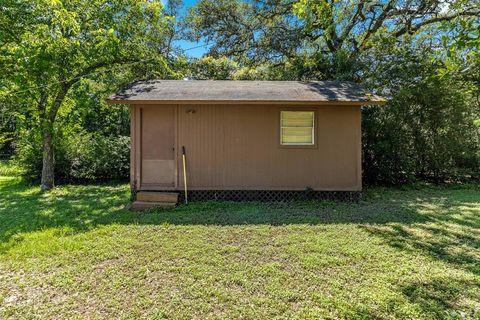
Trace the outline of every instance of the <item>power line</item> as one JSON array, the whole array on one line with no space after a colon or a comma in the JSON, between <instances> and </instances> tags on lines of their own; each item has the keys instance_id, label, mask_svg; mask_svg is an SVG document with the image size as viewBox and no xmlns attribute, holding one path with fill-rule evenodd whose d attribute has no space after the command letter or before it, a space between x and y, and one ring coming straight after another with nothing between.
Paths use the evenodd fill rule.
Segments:
<instances>
[{"instance_id":1,"label":"power line","mask_svg":"<svg viewBox=\"0 0 480 320\"><path fill-rule=\"evenodd\" d=\"M33 90L43 88L47 88L51 86L56 85L67 82L68 81L77 80L95 74L102 72L100 71L95 71L78 77L66 80L61 81L57 81L57 82L44 85L36 86L21 90L16 91L12 91L4 93L0 93L0 96L16 95L18 94L27 92ZM183 49L183 51L187 51L199 48L205 47L209 45L208 43L205 44L196 46L185 49ZM142 60L142 62L151 61L155 59L149 59L147 60Z\"/></svg>"},{"instance_id":2,"label":"power line","mask_svg":"<svg viewBox=\"0 0 480 320\"><path fill-rule=\"evenodd\" d=\"M89 76L100 72L101 71L96 71L87 74L70 79L66 80L58 81L54 83L49 83L49 84L31 87L30 87L26 89L16 91L12 91L4 93L0 93L0 95L6 96L10 95L14 95L30 91L35 89L46 88L51 86L56 85L70 81L75 80L81 79L81 78Z\"/></svg>"},{"instance_id":3,"label":"power line","mask_svg":"<svg viewBox=\"0 0 480 320\"><path fill-rule=\"evenodd\" d=\"M193 47L185 49L183 49L183 51L187 51L199 48L205 47L209 45L207 42L206 44L200 45Z\"/></svg>"}]
</instances>

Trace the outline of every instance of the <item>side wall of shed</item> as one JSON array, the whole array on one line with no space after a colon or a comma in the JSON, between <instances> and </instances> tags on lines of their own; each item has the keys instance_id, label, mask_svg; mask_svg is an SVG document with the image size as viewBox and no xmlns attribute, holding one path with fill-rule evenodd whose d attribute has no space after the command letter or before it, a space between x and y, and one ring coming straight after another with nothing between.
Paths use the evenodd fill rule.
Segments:
<instances>
[{"instance_id":1,"label":"side wall of shed","mask_svg":"<svg viewBox=\"0 0 480 320\"><path fill-rule=\"evenodd\" d=\"M181 147L185 146L187 153L187 172L189 189L224 189L228 190L241 189L302 190L309 187L318 190L361 190L361 114L359 106L341 106L295 107L268 105L179 105L178 109L177 166L181 169ZM280 110L315 110L315 147L285 147L280 145ZM183 187L183 173L179 169L179 189Z\"/></svg>"},{"instance_id":2,"label":"side wall of shed","mask_svg":"<svg viewBox=\"0 0 480 320\"><path fill-rule=\"evenodd\" d=\"M177 168L182 168L181 148L185 145L187 156L187 170L188 186L190 190L239 190L303 190L308 187L317 190L348 191L361 191L361 111L359 106L297 106L255 105L176 105L175 159ZM280 110L315 110L315 147L285 147L280 145ZM141 142L141 105L131 106L132 118L132 134L131 183L141 190ZM175 170L175 189L183 190L183 170ZM162 144L162 136L151 143ZM162 108L162 105L154 106L147 107ZM144 148L150 147L143 142Z\"/></svg>"}]
</instances>

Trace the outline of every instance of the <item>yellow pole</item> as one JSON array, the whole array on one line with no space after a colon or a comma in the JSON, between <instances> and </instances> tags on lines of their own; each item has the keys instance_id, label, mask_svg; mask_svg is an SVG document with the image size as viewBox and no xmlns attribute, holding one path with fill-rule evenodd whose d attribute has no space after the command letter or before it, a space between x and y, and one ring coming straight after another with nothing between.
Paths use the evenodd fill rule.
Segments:
<instances>
[{"instance_id":1,"label":"yellow pole","mask_svg":"<svg viewBox=\"0 0 480 320\"><path fill-rule=\"evenodd\" d=\"M186 157L185 148L183 145L182 149L183 167L184 184L185 198L185 204L188 205L188 200L187 187L187 183L186 166Z\"/></svg>"}]
</instances>

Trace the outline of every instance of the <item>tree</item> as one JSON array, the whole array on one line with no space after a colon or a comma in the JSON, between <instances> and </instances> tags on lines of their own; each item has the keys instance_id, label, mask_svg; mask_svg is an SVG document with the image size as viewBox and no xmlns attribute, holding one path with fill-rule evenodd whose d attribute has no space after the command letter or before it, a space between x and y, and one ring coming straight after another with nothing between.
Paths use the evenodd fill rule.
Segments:
<instances>
[{"instance_id":1,"label":"tree","mask_svg":"<svg viewBox=\"0 0 480 320\"><path fill-rule=\"evenodd\" d=\"M164 49L164 56L168 59L174 49L174 41L180 39L182 30L182 26L179 22L181 14L181 10L183 6L183 0L164 0L163 2L165 5L165 9L164 13L168 16L166 30L165 29L166 41L166 45Z\"/></svg>"},{"instance_id":2,"label":"tree","mask_svg":"<svg viewBox=\"0 0 480 320\"><path fill-rule=\"evenodd\" d=\"M470 176L477 179L480 171L480 130L473 123L480 113L474 108L471 92L471 86L448 74L442 77L438 77L438 71L442 66L442 62L436 59L437 51L426 48L393 46L385 48L381 46L370 52L370 68L365 75L365 85L382 90L389 99L387 107L364 107L362 112L363 172L365 181L369 184L396 184L421 180L430 180L436 182L463 180Z\"/></svg>"},{"instance_id":3,"label":"tree","mask_svg":"<svg viewBox=\"0 0 480 320\"><path fill-rule=\"evenodd\" d=\"M202 38L208 43L212 44L209 54L215 57L226 56L245 63L256 64L277 60L286 57L294 57L296 50L301 46L302 36L301 23L294 17L291 1L281 0L255 0L251 1L229 0L200 0L190 11L185 23L189 31L190 40L197 41Z\"/></svg>"},{"instance_id":4,"label":"tree","mask_svg":"<svg viewBox=\"0 0 480 320\"><path fill-rule=\"evenodd\" d=\"M0 83L0 98L4 101L21 97L22 102L14 107L29 114L37 123L43 139L43 160L41 182L41 190L47 190L54 187L54 155L53 144L55 124L58 113L69 97L70 92L81 80L100 73L129 68L137 72L151 65L167 68L162 53L165 41L165 30L168 17L163 14L163 7L160 1L142 0L34 0L30 1L14 0L7 0L2 6L2 14L0 18L0 67L4 77Z\"/></svg>"},{"instance_id":5,"label":"tree","mask_svg":"<svg viewBox=\"0 0 480 320\"><path fill-rule=\"evenodd\" d=\"M480 16L475 18L463 20L455 23L449 23L444 26L444 29L447 30L450 36L445 35L442 39L445 53L442 59L444 63L444 68L440 69L440 75L443 76L449 74L454 76L461 80L471 81L475 83L477 87L477 91L480 91Z\"/></svg>"},{"instance_id":6,"label":"tree","mask_svg":"<svg viewBox=\"0 0 480 320\"><path fill-rule=\"evenodd\" d=\"M189 76L197 80L224 80L233 79L234 73L238 68L237 64L229 59L225 57L221 57L217 59L210 57L202 57L204 58L194 59L189 63L188 68Z\"/></svg>"},{"instance_id":7,"label":"tree","mask_svg":"<svg viewBox=\"0 0 480 320\"><path fill-rule=\"evenodd\" d=\"M346 51L353 55L364 52L381 40L396 40L406 36L417 35L429 27L437 25L442 22L451 21L460 18L480 16L480 5L479 1L463 0L406 0L252 0L248 1L234 0L201 0L190 12L189 23L192 39L203 38L212 45L209 53L215 56L226 55L244 62L257 63L294 57L300 52L332 54L342 51Z\"/></svg>"},{"instance_id":8,"label":"tree","mask_svg":"<svg viewBox=\"0 0 480 320\"><path fill-rule=\"evenodd\" d=\"M387 38L397 39L406 35L414 35L430 26L447 21L451 21L460 17L471 17L480 15L480 3L466 0L454 0L450 1L438 0L431 0L427 1L421 0L358 0L354 1L346 0L297 0L293 6L296 13L300 18L304 19L308 37L313 40L322 39L329 51L334 52L349 46L353 52L361 52L373 46L378 39Z\"/></svg>"},{"instance_id":9,"label":"tree","mask_svg":"<svg viewBox=\"0 0 480 320\"><path fill-rule=\"evenodd\" d=\"M0 159L5 158L9 158L13 153L13 144L15 136L16 131L14 117L9 111L6 106L0 103Z\"/></svg>"}]
</instances>

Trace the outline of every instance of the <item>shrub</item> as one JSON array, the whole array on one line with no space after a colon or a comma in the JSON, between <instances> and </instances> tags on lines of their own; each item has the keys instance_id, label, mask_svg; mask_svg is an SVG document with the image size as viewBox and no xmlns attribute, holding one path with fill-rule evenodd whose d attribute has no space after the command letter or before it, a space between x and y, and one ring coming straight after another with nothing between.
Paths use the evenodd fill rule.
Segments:
<instances>
[{"instance_id":1,"label":"shrub","mask_svg":"<svg viewBox=\"0 0 480 320\"><path fill-rule=\"evenodd\" d=\"M98 134L90 134L79 136L75 148L69 148L68 154L70 177L74 179L87 180L127 179L128 179L129 167L130 138L127 136L110 136L106 137Z\"/></svg>"},{"instance_id":2,"label":"shrub","mask_svg":"<svg viewBox=\"0 0 480 320\"><path fill-rule=\"evenodd\" d=\"M438 182L473 179L478 179L480 170L480 128L474 125L479 115L472 98L471 87L447 76L443 77L436 76L438 68L424 52L396 52L387 58L378 60L387 62L379 66L372 78L376 82L376 87L384 88L389 99L385 107L363 107L362 119L363 139L363 176L366 184L399 184L424 180Z\"/></svg>"},{"instance_id":3,"label":"shrub","mask_svg":"<svg viewBox=\"0 0 480 320\"><path fill-rule=\"evenodd\" d=\"M65 134L64 132L58 132L54 141L55 159L55 176L58 181L95 181L111 179L121 180L128 179L129 167L130 137L126 136L106 136L96 133ZM16 160L23 169L27 178L34 181L38 181L41 177L42 163L42 145L41 138L37 130L30 130L22 134L18 144L17 149Z\"/></svg>"}]
</instances>

